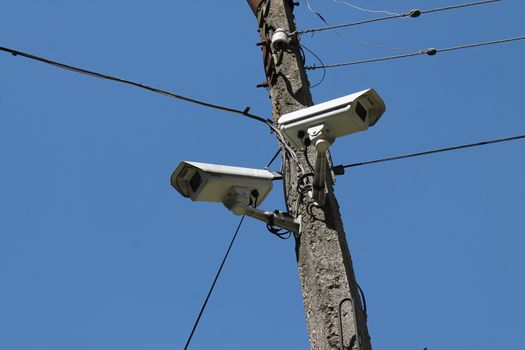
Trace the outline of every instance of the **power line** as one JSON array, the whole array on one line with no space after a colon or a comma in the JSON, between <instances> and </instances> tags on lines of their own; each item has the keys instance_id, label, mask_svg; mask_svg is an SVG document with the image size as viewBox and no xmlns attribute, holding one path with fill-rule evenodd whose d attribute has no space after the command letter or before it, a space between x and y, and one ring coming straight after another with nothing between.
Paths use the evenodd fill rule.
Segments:
<instances>
[{"instance_id":1,"label":"power line","mask_svg":"<svg viewBox=\"0 0 525 350\"><path fill-rule=\"evenodd\" d=\"M272 123L271 120L249 113L250 108L248 106L246 109L242 110L231 108L191 98L153 87L132 81L93 71L69 65L41 57L27 53L0 46L0 50L11 54L14 56L21 56L26 58L44 63L60 68L82 74L98 78L117 82L133 86L166 96L178 99L206 107L242 115L251 119L259 121L266 124Z\"/></svg>"},{"instance_id":2,"label":"power line","mask_svg":"<svg viewBox=\"0 0 525 350\"><path fill-rule=\"evenodd\" d=\"M456 150L475 147L492 144L505 142L517 140L521 139L525 139L525 135L521 135L517 136L492 140L469 144L438 149L410 154L391 157L345 165L339 165L332 168L336 175L342 175L346 172L344 169L348 168L361 166L396 160L397 160L415 157Z\"/></svg>"},{"instance_id":3,"label":"power line","mask_svg":"<svg viewBox=\"0 0 525 350\"><path fill-rule=\"evenodd\" d=\"M376 58L358 61L345 62L341 63L318 66L315 65L304 67L308 70L332 68L369 63L385 61L424 55L433 56L440 52L446 52L477 47L491 45L506 43L515 41L524 40L525 36L517 37L497 40L463 45L452 47L444 48L442 49L430 48L426 50L421 50L417 52L386 57Z\"/></svg>"},{"instance_id":4,"label":"power line","mask_svg":"<svg viewBox=\"0 0 525 350\"><path fill-rule=\"evenodd\" d=\"M407 17L415 18L420 16L421 14L432 13L462 8L486 4L502 1L503 0L484 0L486 1L481 1L438 8L426 10L422 10L414 9L406 13L390 15L390 16L383 17L360 21L343 24L329 26L298 31L298 34L302 34L318 32L335 29L355 26L359 25L388 20L400 18Z\"/></svg>"},{"instance_id":5,"label":"power line","mask_svg":"<svg viewBox=\"0 0 525 350\"><path fill-rule=\"evenodd\" d=\"M187 340L184 350L187 350L196 329L198 325L202 315L213 290L228 256L237 236L241 226L244 220L245 216L242 217L233 236L222 261L208 293L198 315L198 316L194 324L191 332Z\"/></svg>"}]
</instances>

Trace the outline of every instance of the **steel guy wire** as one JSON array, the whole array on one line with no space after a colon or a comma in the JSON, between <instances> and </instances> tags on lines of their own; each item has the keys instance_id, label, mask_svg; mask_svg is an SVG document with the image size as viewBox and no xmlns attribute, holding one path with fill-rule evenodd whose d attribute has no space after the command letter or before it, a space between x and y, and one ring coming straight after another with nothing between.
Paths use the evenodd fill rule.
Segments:
<instances>
[{"instance_id":1,"label":"steel guy wire","mask_svg":"<svg viewBox=\"0 0 525 350\"><path fill-rule=\"evenodd\" d=\"M396 14L389 16L354 22L317 28L301 30L296 33L301 34L312 33L317 32L355 26L365 24L399 18L410 17L414 18L418 17L422 14L432 13L475 6L480 5L498 2L503 0L487 0L483 1L479 1L470 3L461 4L438 8L426 10L422 10L414 9L406 13L400 14Z\"/></svg>"},{"instance_id":2,"label":"steel guy wire","mask_svg":"<svg viewBox=\"0 0 525 350\"><path fill-rule=\"evenodd\" d=\"M492 144L513 141L523 139L525 139L525 134L516 136L498 139L491 140L468 144L438 149L427 151L420 152L397 156L362 162L345 165L339 165L332 168L336 175L342 175L346 172L344 169L348 168L361 166L396 160L404 159L421 156L445 152L468 148L477 147Z\"/></svg>"},{"instance_id":3,"label":"steel guy wire","mask_svg":"<svg viewBox=\"0 0 525 350\"><path fill-rule=\"evenodd\" d=\"M187 350L196 329L200 321L202 315L204 311L218 279L220 275L227 258L233 245L238 234L245 217L243 214L226 252L214 279L207 295L196 320L194 324L190 334L185 345L184 350Z\"/></svg>"},{"instance_id":4,"label":"steel guy wire","mask_svg":"<svg viewBox=\"0 0 525 350\"><path fill-rule=\"evenodd\" d=\"M26 58L44 63L60 68L82 74L98 78L117 82L133 86L166 96L178 99L206 107L236 114L239 114L251 119L256 120L269 125L273 123L271 120L249 113L250 108L248 107L243 110L227 107L191 98L153 87L140 83L129 80L116 77L110 75L104 74L78 67L69 65L56 61L34 55L24 52L4 47L0 47L0 50L11 54L14 56L21 56Z\"/></svg>"},{"instance_id":5,"label":"steel guy wire","mask_svg":"<svg viewBox=\"0 0 525 350\"><path fill-rule=\"evenodd\" d=\"M477 43L472 44L468 44L440 49L432 48L425 50L421 50L417 52L398 55L378 58L369 59L357 61L345 62L341 63L318 66L315 65L311 66L306 66L305 69L310 70L332 68L369 63L385 61L411 57L424 55L433 56L440 52L445 52L458 50L491 45L506 43L515 41L524 40L525 36L518 36L520 37L509 38Z\"/></svg>"}]
</instances>

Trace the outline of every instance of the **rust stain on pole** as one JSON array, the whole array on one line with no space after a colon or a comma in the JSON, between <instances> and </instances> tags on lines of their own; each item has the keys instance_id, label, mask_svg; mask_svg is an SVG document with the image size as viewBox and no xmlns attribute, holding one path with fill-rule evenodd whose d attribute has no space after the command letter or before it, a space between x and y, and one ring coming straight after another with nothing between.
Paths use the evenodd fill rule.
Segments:
<instances>
[{"instance_id":1,"label":"rust stain on pole","mask_svg":"<svg viewBox=\"0 0 525 350\"><path fill-rule=\"evenodd\" d=\"M261 4L264 0L247 0L249 4L255 15L257 15L257 11Z\"/></svg>"}]
</instances>

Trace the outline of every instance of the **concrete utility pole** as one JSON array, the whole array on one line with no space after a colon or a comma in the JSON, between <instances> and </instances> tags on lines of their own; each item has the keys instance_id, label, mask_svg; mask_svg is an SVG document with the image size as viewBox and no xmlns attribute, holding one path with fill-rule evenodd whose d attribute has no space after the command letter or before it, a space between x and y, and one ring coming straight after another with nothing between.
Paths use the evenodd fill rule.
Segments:
<instances>
[{"instance_id":1,"label":"concrete utility pole","mask_svg":"<svg viewBox=\"0 0 525 350\"><path fill-rule=\"evenodd\" d=\"M367 316L363 309L337 201L332 191L334 179L332 172L328 170L326 176L329 187L325 206L315 207L310 197L298 190L312 177L300 178L311 169L302 150L294 149L298 160L294 160L289 152L281 146L281 153L284 160L284 174L287 207L293 216L302 215L301 233L296 238L296 252L311 348L317 350L340 349L349 349L372 350L366 322ZM258 20L265 71L268 82L261 84L268 87L273 108L273 118L276 122L281 115L313 105L308 82L297 36L291 36L287 50L273 50L270 45L270 40L275 30L282 27L288 34L296 31L293 13L293 2L289 0L247 0ZM315 148L308 147L308 156L311 164L315 156ZM339 312L341 308L342 326L339 322Z\"/></svg>"}]
</instances>

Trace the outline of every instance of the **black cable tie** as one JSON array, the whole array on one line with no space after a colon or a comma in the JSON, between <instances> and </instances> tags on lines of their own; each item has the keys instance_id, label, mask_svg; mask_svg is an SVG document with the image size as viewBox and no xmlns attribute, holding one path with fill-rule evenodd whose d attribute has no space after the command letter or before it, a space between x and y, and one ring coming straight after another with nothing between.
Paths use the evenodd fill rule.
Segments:
<instances>
[{"instance_id":1,"label":"black cable tie","mask_svg":"<svg viewBox=\"0 0 525 350\"><path fill-rule=\"evenodd\" d=\"M249 111L250 111L250 107L246 107L243 112L243 115L248 115Z\"/></svg>"},{"instance_id":2,"label":"black cable tie","mask_svg":"<svg viewBox=\"0 0 525 350\"><path fill-rule=\"evenodd\" d=\"M332 169L335 175L344 175L345 173L345 169L343 165L337 165L339 166L332 167Z\"/></svg>"},{"instance_id":3,"label":"black cable tie","mask_svg":"<svg viewBox=\"0 0 525 350\"><path fill-rule=\"evenodd\" d=\"M271 228L272 227L275 226L275 222L274 220L275 218L273 213L272 215L270 215L268 222L268 226L269 224Z\"/></svg>"},{"instance_id":4,"label":"black cable tie","mask_svg":"<svg viewBox=\"0 0 525 350\"><path fill-rule=\"evenodd\" d=\"M421 10L417 9L413 9L408 13L408 17L409 16L413 18L419 17L421 14Z\"/></svg>"}]
</instances>

